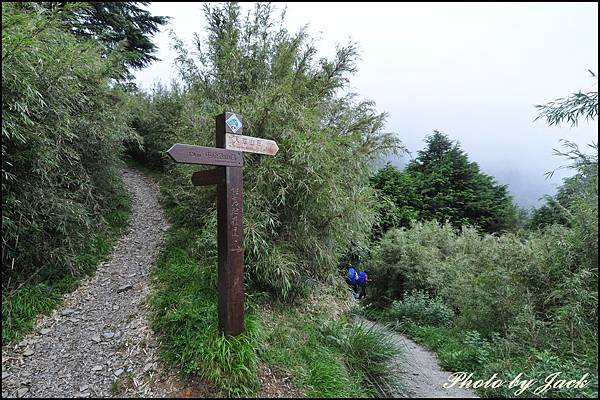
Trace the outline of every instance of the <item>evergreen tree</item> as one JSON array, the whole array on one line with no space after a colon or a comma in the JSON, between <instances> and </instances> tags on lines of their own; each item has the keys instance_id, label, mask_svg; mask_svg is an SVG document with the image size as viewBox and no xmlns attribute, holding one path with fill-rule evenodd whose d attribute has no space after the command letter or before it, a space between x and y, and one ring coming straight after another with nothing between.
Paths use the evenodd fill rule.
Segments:
<instances>
[{"instance_id":1,"label":"evergreen tree","mask_svg":"<svg viewBox=\"0 0 600 400\"><path fill-rule=\"evenodd\" d=\"M437 130L425 139L427 147L418 152L418 157L410 163L402 172L391 166L382 169L371 181L375 188L380 190L383 195L394 200L395 208L384 212L380 217L382 232L391 226L408 226L410 219L448 221L457 227L469 224L477 226L487 232L498 232L512 228L516 221L516 208L508 194L506 186L497 184L493 178L481 172L477 163L469 161L467 156L461 149L458 143L454 143L445 135Z\"/></svg>"},{"instance_id":2,"label":"evergreen tree","mask_svg":"<svg viewBox=\"0 0 600 400\"><path fill-rule=\"evenodd\" d=\"M40 5L53 10L62 17L64 23L70 32L79 37L92 38L103 46L105 55L111 52L118 52L121 58L123 72L118 78L131 78L130 69L142 69L153 61L158 60L154 55L157 48L150 38L168 21L169 17L163 16L154 16L139 6L147 6L149 2L83 2L76 5L66 2L42 2L40 3L24 3L24 7L36 7Z\"/></svg>"}]
</instances>

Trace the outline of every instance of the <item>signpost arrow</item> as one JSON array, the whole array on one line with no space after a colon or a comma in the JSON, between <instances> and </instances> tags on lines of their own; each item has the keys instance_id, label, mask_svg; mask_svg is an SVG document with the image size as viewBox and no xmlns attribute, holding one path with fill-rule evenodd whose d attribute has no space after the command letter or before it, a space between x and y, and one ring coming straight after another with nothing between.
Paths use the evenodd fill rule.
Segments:
<instances>
[{"instance_id":1,"label":"signpost arrow","mask_svg":"<svg viewBox=\"0 0 600 400\"><path fill-rule=\"evenodd\" d=\"M226 133L225 137L226 141L226 149L253 153L264 154L274 156L278 151L278 146L276 142L272 140L235 134Z\"/></svg>"},{"instance_id":2,"label":"signpost arrow","mask_svg":"<svg viewBox=\"0 0 600 400\"><path fill-rule=\"evenodd\" d=\"M243 157L241 152L220 148L216 148L176 143L166 152L176 163L198 164L211 165L232 166L239 167L243 165Z\"/></svg>"}]
</instances>

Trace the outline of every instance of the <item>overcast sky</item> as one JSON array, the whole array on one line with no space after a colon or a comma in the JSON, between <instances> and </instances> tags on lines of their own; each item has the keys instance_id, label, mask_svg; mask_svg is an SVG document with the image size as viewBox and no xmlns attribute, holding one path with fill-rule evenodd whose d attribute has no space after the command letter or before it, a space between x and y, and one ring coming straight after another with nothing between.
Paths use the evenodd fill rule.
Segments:
<instances>
[{"instance_id":1,"label":"overcast sky","mask_svg":"<svg viewBox=\"0 0 600 400\"><path fill-rule=\"evenodd\" d=\"M552 155L552 149L559 147L559 138L569 139L583 146L597 140L598 124L583 122L577 127L547 127L541 119L535 122L536 110L533 106L579 91L597 91L597 80L590 78L588 68L598 74L598 3L287 3L287 27L293 33L307 23L311 36L318 38L319 56L333 57L336 44L357 43L361 56L357 72L350 80L351 88L363 98L374 100L379 110L389 112L386 130L396 132L412 154L423 147L423 138L435 129L442 131L461 143L462 148L483 170L505 184L519 204L527 207L539 204L538 199L545 194L554 194L563 177L572 172L559 172L550 180L545 179L544 173L566 163L564 159ZM136 81L141 88L149 90L156 81L167 83L176 76L168 32L171 28L190 48L194 31L204 37L205 21L201 3L151 3L148 8L152 14L172 16L171 24L154 37L159 49L157 56L162 60L137 73ZM410 158L406 156L393 162L400 165ZM242 7L248 10L253 4L245 2ZM281 10L286 3L275 3Z\"/></svg>"}]
</instances>

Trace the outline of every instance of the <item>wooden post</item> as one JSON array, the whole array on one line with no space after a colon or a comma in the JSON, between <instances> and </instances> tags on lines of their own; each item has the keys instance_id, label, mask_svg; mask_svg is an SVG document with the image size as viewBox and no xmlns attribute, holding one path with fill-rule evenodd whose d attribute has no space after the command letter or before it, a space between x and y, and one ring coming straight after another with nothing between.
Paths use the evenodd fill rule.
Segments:
<instances>
[{"instance_id":1,"label":"wooden post","mask_svg":"<svg viewBox=\"0 0 600 400\"><path fill-rule=\"evenodd\" d=\"M211 170L197 171L190 177L194 186L217 185L218 255L218 304L219 330L228 336L238 336L244 329L244 262L243 239L243 151L274 156L278 151L278 145L273 140L242 136L242 116L229 112L216 116L216 148L178 143L173 145L166 152L176 163L209 165L218 166Z\"/></svg>"},{"instance_id":2,"label":"wooden post","mask_svg":"<svg viewBox=\"0 0 600 400\"><path fill-rule=\"evenodd\" d=\"M244 262L243 239L243 166L223 166L224 172L223 181L217 184L218 255L218 300L219 330L228 336L236 336L244 330ZM233 129L226 121L234 116L241 122L241 116L228 112L216 116L216 148L226 148L226 134L242 134L241 123L238 129L233 119ZM242 152L238 152L240 159L242 158Z\"/></svg>"}]
</instances>

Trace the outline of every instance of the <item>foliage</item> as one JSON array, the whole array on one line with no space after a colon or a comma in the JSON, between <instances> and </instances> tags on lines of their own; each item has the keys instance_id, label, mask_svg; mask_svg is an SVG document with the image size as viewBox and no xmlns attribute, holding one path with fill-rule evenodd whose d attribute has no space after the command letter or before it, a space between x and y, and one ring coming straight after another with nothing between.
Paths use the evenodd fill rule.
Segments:
<instances>
[{"instance_id":1,"label":"foliage","mask_svg":"<svg viewBox=\"0 0 600 400\"><path fill-rule=\"evenodd\" d=\"M537 105L534 107L538 108L539 113L536 119L546 119L547 125L559 125L566 121L572 126L576 126L581 118L585 117L586 121L597 119L598 111L598 92L594 91L583 93L580 91L564 98L560 98L542 105ZM598 78L592 71L588 70L593 78Z\"/></svg>"},{"instance_id":2,"label":"foliage","mask_svg":"<svg viewBox=\"0 0 600 400\"><path fill-rule=\"evenodd\" d=\"M374 235L378 236L392 227L409 227L412 220L426 221L435 219L441 222L448 221L457 228L466 225L476 226L489 233L505 231L516 227L517 209L507 191L506 186L497 184L493 178L481 172L477 163L469 161L466 154L444 134L438 131L424 139L428 147L418 152L418 157L409 163L403 172L389 164L371 178L371 182L381 195L381 204L394 204L390 207L382 206L380 210L380 223Z\"/></svg>"},{"instance_id":3,"label":"foliage","mask_svg":"<svg viewBox=\"0 0 600 400\"><path fill-rule=\"evenodd\" d=\"M113 207L112 201L123 193L122 181L118 172L123 138L136 138L128 127L122 92L110 84L114 66L112 58L101 58L99 48L94 42L77 40L71 33L62 30L60 19L54 12L38 7L33 11L28 11L14 3L2 3L2 10L2 220L2 277L3 299L19 287L29 286L42 288L53 285L67 276L76 277L88 269L76 255L90 253L90 243L107 225L105 216Z\"/></svg>"},{"instance_id":4,"label":"foliage","mask_svg":"<svg viewBox=\"0 0 600 400\"><path fill-rule=\"evenodd\" d=\"M60 16L65 27L76 36L93 40L102 46L102 54L117 52L120 56L122 68L119 76L123 78L130 77L130 69L142 69L157 59L154 54L158 47L150 40L154 34L159 31L160 27L168 22L169 17L153 15L139 6L147 6L149 2L80 2L77 8L65 2L41 2L35 4L54 11ZM23 6L28 7L27 2ZM33 7L30 2L29 7Z\"/></svg>"},{"instance_id":5,"label":"foliage","mask_svg":"<svg viewBox=\"0 0 600 400\"><path fill-rule=\"evenodd\" d=\"M383 238L380 245L374 252L370 273L373 297L382 303L403 298L404 293L419 289L439 298L454 309L457 315L456 325L476 330L489 337L495 332L509 335L530 345L548 346L568 352L587 352L597 336L597 240L596 209L583 208L572 220L572 229L555 225L543 231L533 233L526 242L511 233L498 237L489 235L481 236L471 228L464 228L461 233L454 232L451 227L434 222L418 223L408 230L390 230Z\"/></svg>"},{"instance_id":6,"label":"foliage","mask_svg":"<svg viewBox=\"0 0 600 400\"><path fill-rule=\"evenodd\" d=\"M442 326L449 325L454 317L454 311L438 299L431 299L424 291L414 291L407 294L403 300L395 300L385 311L384 318L394 324L397 330L402 330L403 328L412 324L438 326Z\"/></svg>"},{"instance_id":7,"label":"foliage","mask_svg":"<svg viewBox=\"0 0 600 400\"><path fill-rule=\"evenodd\" d=\"M214 142L215 116L225 111L237 111L245 118L243 134L276 140L280 152L274 157L244 154L244 242L247 277L257 288L267 290L279 297L290 298L298 294L303 282L309 278L325 282L334 276L338 260L352 240L357 244L367 240L374 218L374 195L368 184L372 162L382 155L400 149L399 141L393 134L381 132L387 115L377 113L373 102L357 100L354 94L338 95L346 86L348 76L356 70L357 51L354 45L339 47L333 60L315 60L316 47L304 30L292 35L275 21L272 4L258 3L253 12L242 18L239 4L204 6L207 23L207 40L196 42L196 59L189 56L184 46L177 40L175 46L179 54L177 61L184 83L182 88L166 92L159 88L145 101L140 97L140 104L147 107L136 124L145 140L144 157L154 167L164 168L182 186L167 196L190 212L188 218L191 222L198 212L214 212L214 190L209 188L193 191L188 184L191 167L166 163L165 152L173 143L194 143L211 146ZM165 123L155 124L153 119L166 114Z\"/></svg>"},{"instance_id":8,"label":"foliage","mask_svg":"<svg viewBox=\"0 0 600 400\"><path fill-rule=\"evenodd\" d=\"M593 142L588 145L594 152L586 153L579 149L577 144L568 140L561 139L564 150L554 149L554 154L568 159L571 162L558 168L576 169L576 175L565 179L554 197L546 196L546 204L534 211L530 225L531 229L540 228L556 223L568 226L569 210L573 203L587 203L593 207L593 203L597 203L598 189L598 148L597 143ZM559 125L566 121L575 127L584 115L586 120L593 120L597 118L598 102L597 91L584 94L579 92L564 99L558 99L545 105L538 105L539 114L536 120L544 117L549 125ZM553 176L555 169L547 173L548 178ZM595 79L595 74L589 71Z\"/></svg>"}]
</instances>

